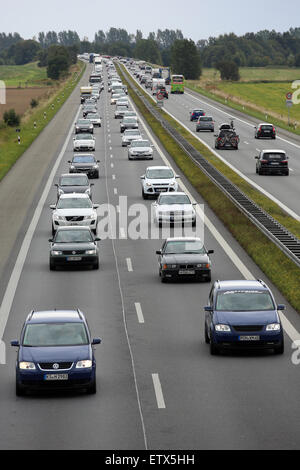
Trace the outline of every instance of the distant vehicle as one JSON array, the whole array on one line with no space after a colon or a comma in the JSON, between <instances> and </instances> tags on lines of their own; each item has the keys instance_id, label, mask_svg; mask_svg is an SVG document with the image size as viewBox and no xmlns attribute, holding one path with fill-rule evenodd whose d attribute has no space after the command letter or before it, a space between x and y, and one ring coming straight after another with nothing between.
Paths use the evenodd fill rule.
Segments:
<instances>
[{"instance_id":1,"label":"distant vehicle","mask_svg":"<svg viewBox=\"0 0 300 470\"><path fill-rule=\"evenodd\" d=\"M93 134L94 132L94 127L91 121L87 119L80 119L76 122L75 127L75 134L82 133L89 133Z\"/></svg>"},{"instance_id":2,"label":"distant vehicle","mask_svg":"<svg viewBox=\"0 0 300 470\"><path fill-rule=\"evenodd\" d=\"M288 158L285 151L279 150L275 150L271 149L269 150L263 150L254 158L257 160L256 165L256 173L260 175L267 174L282 174L288 176L289 174Z\"/></svg>"},{"instance_id":3,"label":"distant vehicle","mask_svg":"<svg viewBox=\"0 0 300 470\"><path fill-rule=\"evenodd\" d=\"M169 96L167 91L165 87L166 86L159 85L157 89L157 93L158 93L162 94L164 98L168 99Z\"/></svg>"},{"instance_id":4,"label":"distant vehicle","mask_svg":"<svg viewBox=\"0 0 300 470\"><path fill-rule=\"evenodd\" d=\"M216 137L215 144L215 148L217 149L221 149L232 148L236 150L238 150L239 144L239 137L236 133L235 131L230 128L231 129L223 129L219 131L219 133Z\"/></svg>"},{"instance_id":5,"label":"distant vehicle","mask_svg":"<svg viewBox=\"0 0 300 470\"><path fill-rule=\"evenodd\" d=\"M190 111L190 121L196 121L198 120L200 116L205 116L205 114L206 114L204 110L198 108L196 109L192 109L194 110Z\"/></svg>"},{"instance_id":6,"label":"distant vehicle","mask_svg":"<svg viewBox=\"0 0 300 470\"><path fill-rule=\"evenodd\" d=\"M62 174L59 178L58 183L54 185L57 189L57 200L62 194L79 193L84 193L92 197L91 189L91 185L88 178L86 174L81 174L77 173L73 174L68 173L66 174Z\"/></svg>"},{"instance_id":7,"label":"distant vehicle","mask_svg":"<svg viewBox=\"0 0 300 470\"><path fill-rule=\"evenodd\" d=\"M141 176L142 193L143 199L147 199L151 196L157 197L160 193L173 192L177 192L178 188L178 184L176 179L180 177L174 174L173 170L166 166L153 166L147 168L145 175Z\"/></svg>"},{"instance_id":8,"label":"distant vehicle","mask_svg":"<svg viewBox=\"0 0 300 470\"><path fill-rule=\"evenodd\" d=\"M154 215L154 222L158 224L160 228L164 224L172 225L177 224L191 224L194 228L196 225L196 212L194 208L194 204L190 200L189 196L182 192L176 192L172 193L161 193L158 198L157 202L153 203Z\"/></svg>"},{"instance_id":9,"label":"distant vehicle","mask_svg":"<svg viewBox=\"0 0 300 470\"><path fill-rule=\"evenodd\" d=\"M86 99L90 97L92 93L92 88L89 86L84 86L80 88L81 103L84 103Z\"/></svg>"},{"instance_id":10,"label":"distant vehicle","mask_svg":"<svg viewBox=\"0 0 300 470\"><path fill-rule=\"evenodd\" d=\"M101 127L101 118L98 112L91 112L93 113L89 113L86 115L86 119L90 120L94 127Z\"/></svg>"},{"instance_id":11,"label":"distant vehicle","mask_svg":"<svg viewBox=\"0 0 300 470\"><path fill-rule=\"evenodd\" d=\"M52 217L52 235L54 235L57 229L62 226L87 226L96 234L97 230L98 218L96 209L100 206L92 203L90 197L86 194L76 193L78 194L62 194L56 204L49 206L53 210Z\"/></svg>"},{"instance_id":12,"label":"distant vehicle","mask_svg":"<svg viewBox=\"0 0 300 470\"><path fill-rule=\"evenodd\" d=\"M213 118L209 116L200 116L197 122L196 127L196 132L205 131L209 131L214 132L215 127L214 126L215 124Z\"/></svg>"},{"instance_id":13,"label":"distant vehicle","mask_svg":"<svg viewBox=\"0 0 300 470\"><path fill-rule=\"evenodd\" d=\"M165 87L165 80L161 78L153 78L152 81L152 95L156 95L160 88L161 87Z\"/></svg>"},{"instance_id":14,"label":"distant vehicle","mask_svg":"<svg viewBox=\"0 0 300 470\"><path fill-rule=\"evenodd\" d=\"M133 140L129 146L128 149L128 158L129 160L142 159L153 159L153 147L148 140L143 140L139 139L137 140Z\"/></svg>"},{"instance_id":15,"label":"distant vehicle","mask_svg":"<svg viewBox=\"0 0 300 470\"><path fill-rule=\"evenodd\" d=\"M53 239L50 239L50 253L49 266L51 271L56 269L58 267L83 266L91 266L93 270L99 269L99 251L96 242L101 240L94 237L89 227L71 227L62 227L58 228Z\"/></svg>"},{"instance_id":16,"label":"distant vehicle","mask_svg":"<svg viewBox=\"0 0 300 470\"><path fill-rule=\"evenodd\" d=\"M92 73L89 78L89 79L90 84L96 83L100 83L102 80L102 78L100 74Z\"/></svg>"},{"instance_id":17,"label":"distant vehicle","mask_svg":"<svg viewBox=\"0 0 300 470\"><path fill-rule=\"evenodd\" d=\"M90 178L99 178L99 165L100 161L95 159L95 156L92 154L79 154L73 156L73 159L68 161L70 165L69 169L69 173L73 174L76 173L82 173L86 174Z\"/></svg>"},{"instance_id":18,"label":"distant vehicle","mask_svg":"<svg viewBox=\"0 0 300 470\"><path fill-rule=\"evenodd\" d=\"M271 124L266 123L262 123L255 127L255 137L256 139L263 138L267 138L276 139L276 131L275 127Z\"/></svg>"},{"instance_id":19,"label":"distant vehicle","mask_svg":"<svg viewBox=\"0 0 300 470\"><path fill-rule=\"evenodd\" d=\"M150 66L145 66L145 73L147 74L151 74L152 72L152 67Z\"/></svg>"},{"instance_id":20,"label":"distant vehicle","mask_svg":"<svg viewBox=\"0 0 300 470\"><path fill-rule=\"evenodd\" d=\"M139 125L137 119L134 117L124 117L120 124L120 131L122 134L125 130L134 129L138 129Z\"/></svg>"},{"instance_id":21,"label":"distant vehicle","mask_svg":"<svg viewBox=\"0 0 300 470\"><path fill-rule=\"evenodd\" d=\"M184 76L182 75L172 75L171 78L171 94L177 93L182 94L184 93Z\"/></svg>"},{"instance_id":22,"label":"distant vehicle","mask_svg":"<svg viewBox=\"0 0 300 470\"><path fill-rule=\"evenodd\" d=\"M126 146L130 145L131 141L139 139L142 139L142 136L139 130L137 129L129 129L124 131L122 139L122 147L126 147Z\"/></svg>"},{"instance_id":23,"label":"distant vehicle","mask_svg":"<svg viewBox=\"0 0 300 470\"><path fill-rule=\"evenodd\" d=\"M85 134L81 133L76 135L73 139L73 150L76 151L84 151L88 150L91 151L95 151L95 139L91 134L83 133Z\"/></svg>"},{"instance_id":24,"label":"distant vehicle","mask_svg":"<svg viewBox=\"0 0 300 470\"><path fill-rule=\"evenodd\" d=\"M152 88L152 78L147 78L145 85L145 88Z\"/></svg>"},{"instance_id":25,"label":"distant vehicle","mask_svg":"<svg viewBox=\"0 0 300 470\"><path fill-rule=\"evenodd\" d=\"M277 354L284 354L284 341L283 330L279 314L279 312L285 309L285 305L277 305L271 291L263 281L259 280L237 280L235 281L216 281L213 286L209 295L208 305L204 308L205 312L205 342L210 345L210 352L213 356L219 354L222 349L233 349L237 350L254 349L271 349Z\"/></svg>"},{"instance_id":26,"label":"distant vehicle","mask_svg":"<svg viewBox=\"0 0 300 470\"><path fill-rule=\"evenodd\" d=\"M88 394L96 394L96 362L94 354L94 346L101 343L101 339L97 338L92 340L87 322L83 314L79 309L73 310L62 310L56 309L45 311L31 311L27 317L22 329L20 341L11 341L11 346L18 348L16 364L16 396L24 396L27 391L85 389Z\"/></svg>"},{"instance_id":27,"label":"distant vehicle","mask_svg":"<svg viewBox=\"0 0 300 470\"><path fill-rule=\"evenodd\" d=\"M153 68L152 71L152 78L155 79L161 79L162 77L162 72L160 68Z\"/></svg>"},{"instance_id":28,"label":"distant vehicle","mask_svg":"<svg viewBox=\"0 0 300 470\"><path fill-rule=\"evenodd\" d=\"M88 105L84 105L84 107L82 109L83 118L86 118L87 114L91 113L92 112L96 113L97 112L97 108L96 104L90 104Z\"/></svg>"},{"instance_id":29,"label":"distant vehicle","mask_svg":"<svg viewBox=\"0 0 300 470\"><path fill-rule=\"evenodd\" d=\"M128 108L126 106L122 105L123 106L117 106L115 112L115 119L119 119L121 118L123 119L126 112L127 112Z\"/></svg>"},{"instance_id":30,"label":"distant vehicle","mask_svg":"<svg viewBox=\"0 0 300 470\"><path fill-rule=\"evenodd\" d=\"M193 238L170 238L165 241L161 250L157 251L159 268L159 274L162 283L168 280L181 279L189 279L189 278L211 282L211 263L209 255L215 252L212 250L207 251L201 239L192 237Z\"/></svg>"}]
</instances>

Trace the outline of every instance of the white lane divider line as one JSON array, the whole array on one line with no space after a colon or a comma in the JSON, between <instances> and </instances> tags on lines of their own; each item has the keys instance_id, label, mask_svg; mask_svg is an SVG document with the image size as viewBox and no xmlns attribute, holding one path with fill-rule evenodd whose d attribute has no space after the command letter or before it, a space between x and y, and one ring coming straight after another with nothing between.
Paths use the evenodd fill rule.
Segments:
<instances>
[{"instance_id":1,"label":"white lane divider line","mask_svg":"<svg viewBox=\"0 0 300 470\"><path fill-rule=\"evenodd\" d=\"M118 213L120 213L120 206L118 205L116 206L117 212Z\"/></svg>"},{"instance_id":2,"label":"white lane divider line","mask_svg":"<svg viewBox=\"0 0 300 470\"><path fill-rule=\"evenodd\" d=\"M113 180L116 180L116 175L113 174L112 177Z\"/></svg>"},{"instance_id":3,"label":"white lane divider line","mask_svg":"<svg viewBox=\"0 0 300 470\"><path fill-rule=\"evenodd\" d=\"M248 145L250 144L246 141L243 142L247 145Z\"/></svg>"},{"instance_id":4,"label":"white lane divider line","mask_svg":"<svg viewBox=\"0 0 300 470\"><path fill-rule=\"evenodd\" d=\"M125 229L122 227L120 227L120 237L123 239L127 238L126 237Z\"/></svg>"},{"instance_id":5,"label":"white lane divider line","mask_svg":"<svg viewBox=\"0 0 300 470\"><path fill-rule=\"evenodd\" d=\"M128 272L133 272L133 268L131 258L126 258L127 268L128 268Z\"/></svg>"},{"instance_id":6,"label":"white lane divider line","mask_svg":"<svg viewBox=\"0 0 300 470\"><path fill-rule=\"evenodd\" d=\"M164 398L160 381L159 376L159 374L155 373L156 374L152 374L152 378L154 387L155 395L156 395L157 405L159 409L165 409L166 407Z\"/></svg>"},{"instance_id":7,"label":"white lane divider line","mask_svg":"<svg viewBox=\"0 0 300 470\"><path fill-rule=\"evenodd\" d=\"M117 188L114 188L114 194L117 195L118 193L118 192Z\"/></svg>"},{"instance_id":8,"label":"white lane divider line","mask_svg":"<svg viewBox=\"0 0 300 470\"><path fill-rule=\"evenodd\" d=\"M112 151L112 147L111 146L109 147L110 151Z\"/></svg>"},{"instance_id":9,"label":"white lane divider line","mask_svg":"<svg viewBox=\"0 0 300 470\"><path fill-rule=\"evenodd\" d=\"M111 160L112 159L114 158L112 153L110 156Z\"/></svg>"},{"instance_id":10,"label":"white lane divider line","mask_svg":"<svg viewBox=\"0 0 300 470\"><path fill-rule=\"evenodd\" d=\"M136 312L137 314L138 320L140 324L144 324L145 323L143 314L142 310L141 305L140 303L135 303Z\"/></svg>"},{"instance_id":11,"label":"white lane divider line","mask_svg":"<svg viewBox=\"0 0 300 470\"><path fill-rule=\"evenodd\" d=\"M114 168L114 163L111 163L111 168Z\"/></svg>"}]
</instances>

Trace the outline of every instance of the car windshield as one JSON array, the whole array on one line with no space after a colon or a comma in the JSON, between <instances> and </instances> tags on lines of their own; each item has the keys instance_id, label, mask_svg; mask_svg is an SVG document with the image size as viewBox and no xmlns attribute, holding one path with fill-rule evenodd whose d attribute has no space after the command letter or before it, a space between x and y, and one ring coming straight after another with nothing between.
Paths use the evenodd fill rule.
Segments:
<instances>
[{"instance_id":1,"label":"car windshield","mask_svg":"<svg viewBox=\"0 0 300 470\"><path fill-rule=\"evenodd\" d=\"M149 141L145 140L137 140L139 141L134 141L131 143L131 147L150 147L150 145Z\"/></svg>"},{"instance_id":2,"label":"car windshield","mask_svg":"<svg viewBox=\"0 0 300 470\"><path fill-rule=\"evenodd\" d=\"M231 291L220 292L217 297L216 310L221 311L241 312L258 311L269 311L275 309L273 301L269 292L263 291L243 291L239 290L235 291L233 290Z\"/></svg>"},{"instance_id":3,"label":"car windshield","mask_svg":"<svg viewBox=\"0 0 300 470\"><path fill-rule=\"evenodd\" d=\"M141 135L139 131L131 130L126 130L124 133L125 136L139 136Z\"/></svg>"},{"instance_id":4,"label":"car windshield","mask_svg":"<svg viewBox=\"0 0 300 470\"><path fill-rule=\"evenodd\" d=\"M202 242L198 240L184 240L182 241L171 241L167 243L164 252L167 254L205 254L206 252Z\"/></svg>"},{"instance_id":5,"label":"car windshield","mask_svg":"<svg viewBox=\"0 0 300 470\"><path fill-rule=\"evenodd\" d=\"M61 177L60 180L60 186L87 186L89 185L88 178L84 175L82 176L71 176Z\"/></svg>"},{"instance_id":6,"label":"car windshield","mask_svg":"<svg viewBox=\"0 0 300 470\"><path fill-rule=\"evenodd\" d=\"M78 134L75 139L78 140L91 140L92 138L90 134Z\"/></svg>"},{"instance_id":7,"label":"car windshield","mask_svg":"<svg viewBox=\"0 0 300 470\"><path fill-rule=\"evenodd\" d=\"M57 243L85 243L92 242L93 238L91 232L88 230L73 229L71 230L58 230L55 237L54 242Z\"/></svg>"},{"instance_id":8,"label":"car windshield","mask_svg":"<svg viewBox=\"0 0 300 470\"><path fill-rule=\"evenodd\" d=\"M191 203L187 195L164 195L159 197L159 204L164 205L184 204L191 204Z\"/></svg>"},{"instance_id":9,"label":"car windshield","mask_svg":"<svg viewBox=\"0 0 300 470\"><path fill-rule=\"evenodd\" d=\"M150 179L169 179L174 177L174 174L172 170L170 169L148 169L146 173L146 177Z\"/></svg>"},{"instance_id":10,"label":"car windshield","mask_svg":"<svg viewBox=\"0 0 300 470\"><path fill-rule=\"evenodd\" d=\"M282 160L286 160L286 155L281 153L264 153L263 155L263 159L266 160L277 160L281 161Z\"/></svg>"},{"instance_id":11,"label":"car windshield","mask_svg":"<svg viewBox=\"0 0 300 470\"><path fill-rule=\"evenodd\" d=\"M212 120L212 118L210 117L201 117L200 116L199 121L204 122L202 121L207 122L211 122Z\"/></svg>"},{"instance_id":12,"label":"car windshield","mask_svg":"<svg viewBox=\"0 0 300 470\"><path fill-rule=\"evenodd\" d=\"M89 344L87 332L84 324L82 323L68 322L70 323L54 323L28 324L25 330L23 342L23 346L38 347L69 346L82 345Z\"/></svg>"},{"instance_id":13,"label":"car windshield","mask_svg":"<svg viewBox=\"0 0 300 470\"><path fill-rule=\"evenodd\" d=\"M79 125L91 125L91 121L87 120L80 120L76 123Z\"/></svg>"},{"instance_id":14,"label":"car windshield","mask_svg":"<svg viewBox=\"0 0 300 470\"><path fill-rule=\"evenodd\" d=\"M128 117L136 117L137 119L137 116L135 112L127 111L126 111L125 115L126 119Z\"/></svg>"},{"instance_id":15,"label":"car windshield","mask_svg":"<svg viewBox=\"0 0 300 470\"><path fill-rule=\"evenodd\" d=\"M93 156L75 156L73 159L73 163L95 163L95 160Z\"/></svg>"},{"instance_id":16,"label":"car windshield","mask_svg":"<svg viewBox=\"0 0 300 470\"><path fill-rule=\"evenodd\" d=\"M92 120L95 119L100 119L100 115L96 113L90 113L89 115L88 113L88 118Z\"/></svg>"},{"instance_id":17,"label":"car windshield","mask_svg":"<svg viewBox=\"0 0 300 470\"><path fill-rule=\"evenodd\" d=\"M136 121L136 118L132 117L125 117L123 121L124 124L131 123L136 123L137 119Z\"/></svg>"},{"instance_id":18,"label":"car windshield","mask_svg":"<svg viewBox=\"0 0 300 470\"><path fill-rule=\"evenodd\" d=\"M57 209L77 209L88 208L92 208L92 204L91 200L87 197L83 198L78 198L75 197L71 198L60 198L57 204Z\"/></svg>"}]
</instances>

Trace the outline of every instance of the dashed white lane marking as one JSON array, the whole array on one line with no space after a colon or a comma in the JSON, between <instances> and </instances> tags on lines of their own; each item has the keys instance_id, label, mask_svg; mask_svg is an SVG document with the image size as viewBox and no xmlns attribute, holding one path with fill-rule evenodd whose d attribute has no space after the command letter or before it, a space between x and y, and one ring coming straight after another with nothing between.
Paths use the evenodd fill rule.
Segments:
<instances>
[{"instance_id":1,"label":"dashed white lane marking","mask_svg":"<svg viewBox=\"0 0 300 470\"><path fill-rule=\"evenodd\" d=\"M156 397L157 405L159 409L165 409L166 407L164 398L160 381L159 376L159 374L155 373L153 375L152 373L152 378Z\"/></svg>"},{"instance_id":2,"label":"dashed white lane marking","mask_svg":"<svg viewBox=\"0 0 300 470\"><path fill-rule=\"evenodd\" d=\"M122 227L120 227L120 237L123 239L127 238L126 237L125 229Z\"/></svg>"},{"instance_id":3,"label":"dashed white lane marking","mask_svg":"<svg viewBox=\"0 0 300 470\"><path fill-rule=\"evenodd\" d=\"M111 165L111 168L114 168L114 163L111 163L110 167Z\"/></svg>"},{"instance_id":4,"label":"dashed white lane marking","mask_svg":"<svg viewBox=\"0 0 300 470\"><path fill-rule=\"evenodd\" d=\"M117 212L118 213L120 213L120 206L118 205L116 206Z\"/></svg>"},{"instance_id":5,"label":"dashed white lane marking","mask_svg":"<svg viewBox=\"0 0 300 470\"><path fill-rule=\"evenodd\" d=\"M116 175L112 175L112 179L115 180L116 180Z\"/></svg>"},{"instance_id":6,"label":"dashed white lane marking","mask_svg":"<svg viewBox=\"0 0 300 470\"><path fill-rule=\"evenodd\" d=\"M128 268L128 272L133 272L133 268L131 258L126 258L127 268Z\"/></svg>"},{"instance_id":7,"label":"dashed white lane marking","mask_svg":"<svg viewBox=\"0 0 300 470\"><path fill-rule=\"evenodd\" d=\"M138 319L139 323L143 324L145 323L143 314L142 310L141 305L140 303L135 303L135 306Z\"/></svg>"},{"instance_id":8,"label":"dashed white lane marking","mask_svg":"<svg viewBox=\"0 0 300 470\"><path fill-rule=\"evenodd\" d=\"M114 188L114 194L117 195L118 193L118 192L117 188Z\"/></svg>"},{"instance_id":9,"label":"dashed white lane marking","mask_svg":"<svg viewBox=\"0 0 300 470\"><path fill-rule=\"evenodd\" d=\"M111 152L112 148L110 145L110 150Z\"/></svg>"},{"instance_id":10,"label":"dashed white lane marking","mask_svg":"<svg viewBox=\"0 0 300 470\"><path fill-rule=\"evenodd\" d=\"M111 154L110 156L111 160L113 158L113 154Z\"/></svg>"},{"instance_id":11,"label":"dashed white lane marking","mask_svg":"<svg viewBox=\"0 0 300 470\"><path fill-rule=\"evenodd\" d=\"M249 145L249 143L245 141L243 142L247 145Z\"/></svg>"}]
</instances>

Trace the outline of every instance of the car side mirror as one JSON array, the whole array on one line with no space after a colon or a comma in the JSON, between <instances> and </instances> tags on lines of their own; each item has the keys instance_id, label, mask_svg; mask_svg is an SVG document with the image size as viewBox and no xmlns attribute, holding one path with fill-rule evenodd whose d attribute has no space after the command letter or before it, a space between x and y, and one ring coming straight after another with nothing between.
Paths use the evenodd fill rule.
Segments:
<instances>
[{"instance_id":1,"label":"car side mirror","mask_svg":"<svg viewBox=\"0 0 300 470\"><path fill-rule=\"evenodd\" d=\"M193 206L197 206L197 203L195 202L192 203Z\"/></svg>"},{"instance_id":2,"label":"car side mirror","mask_svg":"<svg viewBox=\"0 0 300 470\"><path fill-rule=\"evenodd\" d=\"M66 162L70 164L71 162L72 161L68 161Z\"/></svg>"},{"instance_id":3,"label":"car side mirror","mask_svg":"<svg viewBox=\"0 0 300 470\"><path fill-rule=\"evenodd\" d=\"M95 238L94 239L95 242L101 241L101 238L97 237Z\"/></svg>"},{"instance_id":4,"label":"car side mirror","mask_svg":"<svg viewBox=\"0 0 300 470\"><path fill-rule=\"evenodd\" d=\"M157 250L156 253L157 255L161 255L162 253L162 251L161 250Z\"/></svg>"},{"instance_id":5,"label":"car side mirror","mask_svg":"<svg viewBox=\"0 0 300 470\"><path fill-rule=\"evenodd\" d=\"M260 158L257 156L253 157L258 160Z\"/></svg>"},{"instance_id":6,"label":"car side mirror","mask_svg":"<svg viewBox=\"0 0 300 470\"><path fill-rule=\"evenodd\" d=\"M208 254L214 254L214 250L208 250Z\"/></svg>"},{"instance_id":7,"label":"car side mirror","mask_svg":"<svg viewBox=\"0 0 300 470\"><path fill-rule=\"evenodd\" d=\"M54 204L49 206L51 210L55 210L56 206Z\"/></svg>"},{"instance_id":8,"label":"car side mirror","mask_svg":"<svg viewBox=\"0 0 300 470\"><path fill-rule=\"evenodd\" d=\"M49 239L47 240L51 243L53 243L53 239Z\"/></svg>"},{"instance_id":9,"label":"car side mirror","mask_svg":"<svg viewBox=\"0 0 300 470\"><path fill-rule=\"evenodd\" d=\"M20 345L19 341L15 340L14 340L10 342L11 346L15 347L19 347Z\"/></svg>"},{"instance_id":10,"label":"car side mirror","mask_svg":"<svg viewBox=\"0 0 300 470\"><path fill-rule=\"evenodd\" d=\"M96 160L97 163L100 163L100 160Z\"/></svg>"},{"instance_id":11,"label":"car side mirror","mask_svg":"<svg viewBox=\"0 0 300 470\"><path fill-rule=\"evenodd\" d=\"M175 178L180 178L180 175L175 175Z\"/></svg>"},{"instance_id":12,"label":"car side mirror","mask_svg":"<svg viewBox=\"0 0 300 470\"><path fill-rule=\"evenodd\" d=\"M204 306L204 311L207 312L212 312L213 310L214 309L210 306L206 306L205 308Z\"/></svg>"},{"instance_id":13,"label":"car side mirror","mask_svg":"<svg viewBox=\"0 0 300 470\"><path fill-rule=\"evenodd\" d=\"M92 342L92 345L97 345L101 344L102 340L99 338L94 338Z\"/></svg>"},{"instance_id":14,"label":"car side mirror","mask_svg":"<svg viewBox=\"0 0 300 470\"><path fill-rule=\"evenodd\" d=\"M94 186L94 183L91 183L90 185L91 187Z\"/></svg>"},{"instance_id":15,"label":"car side mirror","mask_svg":"<svg viewBox=\"0 0 300 470\"><path fill-rule=\"evenodd\" d=\"M59 187L58 186L57 182L56 184L54 184L55 187Z\"/></svg>"},{"instance_id":16,"label":"car side mirror","mask_svg":"<svg viewBox=\"0 0 300 470\"><path fill-rule=\"evenodd\" d=\"M281 304L280 303L277 307L277 310L280 311L284 311L286 308L286 306Z\"/></svg>"},{"instance_id":17,"label":"car side mirror","mask_svg":"<svg viewBox=\"0 0 300 470\"><path fill-rule=\"evenodd\" d=\"M94 204L93 207L94 209L98 209L100 205L98 204Z\"/></svg>"},{"instance_id":18,"label":"car side mirror","mask_svg":"<svg viewBox=\"0 0 300 470\"><path fill-rule=\"evenodd\" d=\"M145 175L144 175L139 178L144 180L145 179Z\"/></svg>"}]
</instances>

